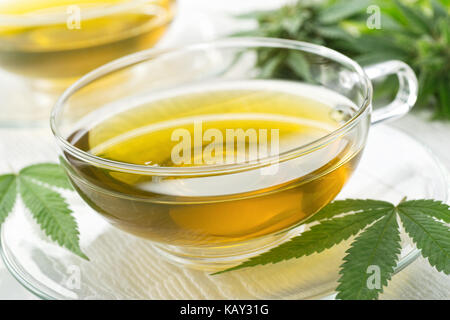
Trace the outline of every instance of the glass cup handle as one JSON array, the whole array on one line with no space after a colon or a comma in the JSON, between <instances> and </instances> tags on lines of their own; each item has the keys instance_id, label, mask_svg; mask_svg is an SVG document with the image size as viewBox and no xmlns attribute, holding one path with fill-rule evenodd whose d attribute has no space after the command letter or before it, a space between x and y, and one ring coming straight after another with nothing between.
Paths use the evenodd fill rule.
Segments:
<instances>
[{"instance_id":1,"label":"glass cup handle","mask_svg":"<svg viewBox=\"0 0 450 320\"><path fill-rule=\"evenodd\" d=\"M395 60L392 60L365 67L364 70L370 80L388 75L395 74L397 75L399 83L399 89L395 98L392 102L387 105L372 112L372 118L371 123L374 124L398 118L406 114L414 105L417 99L418 91L418 82L415 73L408 65L401 61Z\"/></svg>"}]
</instances>

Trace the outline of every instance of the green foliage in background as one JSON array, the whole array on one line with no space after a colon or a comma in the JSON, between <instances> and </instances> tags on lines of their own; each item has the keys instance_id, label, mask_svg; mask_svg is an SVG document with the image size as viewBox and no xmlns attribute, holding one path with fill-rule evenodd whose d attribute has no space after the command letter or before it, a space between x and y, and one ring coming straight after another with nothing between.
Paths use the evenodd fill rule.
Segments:
<instances>
[{"instance_id":1,"label":"green foliage in background","mask_svg":"<svg viewBox=\"0 0 450 320\"><path fill-rule=\"evenodd\" d=\"M435 119L450 119L450 0L411 1L373 0L330 0L308 1L303 1L274 10L252 12L238 16L245 19L256 19L259 28L236 33L235 36L256 36L281 38L311 42L329 47L350 56L361 64L366 65L392 59L402 60L414 68L419 80L419 106L432 109ZM286 56L286 52L274 49L260 49L258 53L258 65L263 76L272 76L285 78L306 77L304 56L292 54ZM376 90L392 97L396 89L394 81L390 80ZM366 22L380 8L380 28Z\"/></svg>"}]
</instances>

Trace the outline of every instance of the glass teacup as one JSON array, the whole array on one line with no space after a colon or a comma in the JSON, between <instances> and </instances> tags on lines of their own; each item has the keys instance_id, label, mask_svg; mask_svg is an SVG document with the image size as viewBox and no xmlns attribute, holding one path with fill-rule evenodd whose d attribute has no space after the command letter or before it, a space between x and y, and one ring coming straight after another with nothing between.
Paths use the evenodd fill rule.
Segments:
<instances>
[{"instance_id":1,"label":"glass teacup","mask_svg":"<svg viewBox=\"0 0 450 320\"><path fill-rule=\"evenodd\" d=\"M79 77L106 63L126 55L153 47L164 33L173 17L175 0L64 0L60 1L46 0L7 0L0 3L0 69L21 78L23 86L10 87L10 91L24 91L31 99L23 102L19 108L9 101L3 104L1 122L10 120L33 120L48 112L60 94Z\"/></svg>"},{"instance_id":2,"label":"glass teacup","mask_svg":"<svg viewBox=\"0 0 450 320\"><path fill-rule=\"evenodd\" d=\"M147 50L116 60L89 73L65 91L56 104L51 117L51 127L62 150L62 163L76 190L85 201L113 225L132 234L152 240L155 248L172 261L198 268L221 268L235 264L278 244L300 231L304 222L336 197L355 169L364 148L370 125L401 116L409 111L417 98L417 80L412 70L401 61L387 61L364 69L351 59L331 49L303 42L264 38L227 39L168 50ZM278 143L253 156L246 149L243 157L222 162L201 161L197 163L177 165L173 157L174 144L173 133L180 129L187 134L193 133L204 122L217 134L245 123L244 146L251 147L250 123L276 131L277 135L265 140ZM302 56L304 77L267 76L259 68L257 53L265 50ZM371 79L396 74L399 80L399 92L392 103L372 112L372 88ZM205 161L205 144L193 143L192 154L199 150ZM162 154L170 154L172 159L151 162ZM141 76L124 78L120 83L115 80L130 72ZM233 139L232 149L222 148L225 152L236 151ZM303 134L292 135L292 128L300 130ZM300 105L293 97L302 97ZM319 128L312 136L310 128ZM216 99L225 102L217 107Z\"/></svg>"}]
</instances>

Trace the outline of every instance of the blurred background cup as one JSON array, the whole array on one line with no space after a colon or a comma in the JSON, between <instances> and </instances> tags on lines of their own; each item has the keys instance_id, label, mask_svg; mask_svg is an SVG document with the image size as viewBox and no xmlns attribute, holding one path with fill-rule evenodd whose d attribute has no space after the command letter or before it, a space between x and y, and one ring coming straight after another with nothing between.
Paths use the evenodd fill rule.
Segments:
<instances>
[{"instance_id":1,"label":"blurred background cup","mask_svg":"<svg viewBox=\"0 0 450 320\"><path fill-rule=\"evenodd\" d=\"M175 0L0 0L0 69L7 72L0 79L4 91L2 95L7 102L2 104L1 109L0 125L15 126L19 124L34 125L45 123L52 105L62 91L82 75L110 61L131 53L152 47L160 40L173 18ZM19 101L13 101L12 95L17 95Z\"/></svg>"}]
</instances>

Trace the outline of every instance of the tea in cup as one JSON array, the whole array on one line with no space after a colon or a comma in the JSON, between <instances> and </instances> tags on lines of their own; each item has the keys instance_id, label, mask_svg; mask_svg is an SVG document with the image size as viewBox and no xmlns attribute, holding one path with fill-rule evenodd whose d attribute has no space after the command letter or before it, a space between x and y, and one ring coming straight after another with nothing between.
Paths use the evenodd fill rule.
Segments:
<instances>
[{"instance_id":1,"label":"tea in cup","mask_svg":"<svg viewBox=\"0 0 450 320\"><path fill-rule=\"evenodd\" d=\"M400 61L389 61L363 70L357 63L333 50L307 43L276 39L243 38L228 39L171 50L148 50L120 59L85 76L68 89L58 101L52 113L51 125L62 151L62 162L76 190L86 202L113 225L129 233L151 240L162 254L173 261L198 268L214 269L233 265L285 240L299 229L305 221L334 199L350 178L357 166L365 145L370 124L395 117L407 112L415 102L417 91L417 80L409 67ZM255 49L262 47L302 54L309 63L309 79L263 78L257 73ZM374 112L371 108L372 90L370 78L396 73L400 80L399 94L391 104ZM112 95L101 84L96 91L88 88L130 69L139 68L146 71L147 80ZM96 98L82 113L75 105L94 94Z\"/></svg>"}]
</instances>

